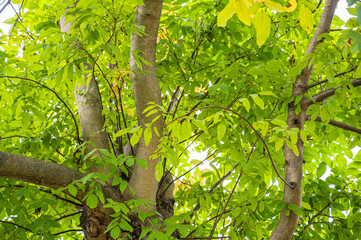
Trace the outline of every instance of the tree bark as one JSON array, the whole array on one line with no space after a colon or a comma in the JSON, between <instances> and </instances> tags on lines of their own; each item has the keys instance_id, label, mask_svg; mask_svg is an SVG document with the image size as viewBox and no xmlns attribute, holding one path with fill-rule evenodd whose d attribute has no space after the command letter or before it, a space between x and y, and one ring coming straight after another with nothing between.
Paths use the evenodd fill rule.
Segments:
<instances>
[{"instance_id":1,"label":"tree bark","mask_svg":"<svg viewBox=\"0 0 361 240\"><path fill-rule=\"evenodd\" d=\"M85 176L84 174L65 166L51 162L43 161L20 155L0 151L0 177L20 180L26 182L44 186L56 189L65 187L74 181L79 179Z\"/></svg>"},{"instance_id":2,"label":"tree bark","mask_svg":"<svg viewBox=\"0 0 361 240\"><path fill-rule=\"evenodd\" d=\"M75 92L75 97L78 109L78 111L82 132L82 136L84 141L92 143L93 144L87 144L86 153L88 153L95 149L105 149L110 152L110 147L108 138L107 133L104 128L104 118L102 114L102 104L100 94L98 88L97 83L92 76L89 80L85 79L85 84L78 86ZM107 169L98 167L93 163L89 172L101 172L106 173ZM96 157L105 157L97 151Z\"/></svg>"},{"instance_id":3,"label":"tree bark","mask_svg":"<svg viewBox=\"0 0 361 240\"><path fill-rule=\"evenodd\" d=\"M151 115L147 117L143 112L151 103L162 106L161 94L156 71L156 55L157 37L162 5L162 0L144 0L144 6L138 6L137 8L134 25L144 27L144 33L139 34L133 33L132 37L130 66L132 83L139 126L143 126L151 121L161 113ZM135 194L134 198L141 199L156 201L156 195L158 184L155 175L156 166L159 161L160 157L154 159L151 157L157 150L163 131L163 121L161 117L153 123L151 128L157 128L158 135L152 130L152 139L147 147L143 136L138 144L138 148L135 154L137 158L144 159L147 161L147 168L143 168L136 165L134 166L132 176L129 182L130 187L134 190ZM149 63L140 60L141 70L135 59L140 57ZM151 206L151 210L143 207L139 209L145 211L155 210L155 206ZM133 198L129 193L127 198Z\"/></svg>"},{"instance_id":4,"label":"tree bark","mask_svg":"<svg viewBox=\"0 0 361 240\"><path fill-rule=\"evenodd\" d=\"M286 185L284 187L284 197L283 201L289 204L294 204L301 208L302 200L303 151L303 143L300 137L300 131L304 129L304 125L306 118L307 107L303 106L300 113L296 114L294 104L290 103L288 107L288 120L287 118L288 129L297 128L299 129L297 147L300 155L296 156L292 150L286 145L284 149L285 163L285 180L293 185L294 189ZM327 0L319 24L308 48L306 54L313 53L317 46L323 40L317 40L320 35L329 31L332 20L338 1L339 0ZM270 238L272 240L290 240L298 224L299 216L292 211L286 217L285 210L282 210L278 224L276 228L273 232ZM293 87L293 96L298 96L307 92L308 90L309 79L312 72L312 64L310 67L306 66L296 80Z\"/></svg>"}]
</instances>

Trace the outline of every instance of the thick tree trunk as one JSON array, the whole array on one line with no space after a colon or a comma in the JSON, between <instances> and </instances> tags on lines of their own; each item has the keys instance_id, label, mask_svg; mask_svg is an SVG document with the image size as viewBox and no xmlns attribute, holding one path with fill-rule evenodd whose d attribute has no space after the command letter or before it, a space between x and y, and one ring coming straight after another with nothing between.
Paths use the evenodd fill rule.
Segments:
<instances>
[{"instance_id":1,"label":"thick tree trunk","mask_svg":"<svg viewBox=\"0 0 361 240\"><path fill-rule=\"evenodd\" d=\"M152 103L158 105L162 105L161 94L156 71L156 51L158 30L162 6L162 0L144 0L144 6L139 6L138 5L134 25L144 27L144 33L133 33L131 47L131 53L130 66L132 83L138 120L138 124L143 127L148 123L152 123L153 119L160 114L154 114L150 116L146 117L143 111ZM143 199L156 201L156 193L158 188L158 184L155 175L156 166L159 161L159 157L155 159L151 157L157 150L163 131L163 120L160 118L152 124L152 129L156 128L158 133L152 130L152 139L147 147L143 136L138 144L138 148L135 154L137 158L144 159L147 161L147 168L143 168L136 165L134 166L132 176L129 182L130 187L134 190L136 199ZM151 210L141 206L140 210L143 211L155 210L155 206L151 206ZM145 63L142 60L136 61L139 57L144 59ZM134 198L130 194L126 198Z\"/></svg>"},{"instance_id":2,"label":"thick tree trunk","mask_svg":"<svg viewBox=\"0 0 361 240\"><path fill-rule=\"evenodd\" d=\"M285 185L284 190L284 197L283 201L289 204L294 204L301 208L302 200L302 179L303 173L302 169L303 165L303 143L300 137L300 131L304 129L304 125L306 118L307 105L302 105L300 113L296 114L294 104L290 103L288 107L288 120L287 118L288 129L297 128L299 131L297 145L299 156L296 156L292 150L286 145L284 150L285 160L285 180L294 186L294 188ZM338 1L339 0L327 0L319 24L308 48L306 54L314 52L318 44L323 41L317 38L322 34L329 32L330 27ZM290 211L287 217L284 210L282 210L278 224L276 228L269 239L276 240L290 240L298 224L299 216L292 211ZM308 90L309 79L312 72L312 66L306 66L296 80L293 89L292 96L298 96L307 92Z\"/></svg>"}]
</instances>

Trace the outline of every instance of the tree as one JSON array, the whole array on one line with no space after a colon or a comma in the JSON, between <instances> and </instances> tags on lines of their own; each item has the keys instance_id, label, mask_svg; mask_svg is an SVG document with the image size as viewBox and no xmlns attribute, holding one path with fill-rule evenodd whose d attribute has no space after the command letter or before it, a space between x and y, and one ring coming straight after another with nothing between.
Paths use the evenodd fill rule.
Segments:
<instances>
[{"instance_id":1,"label":"tree","mask_svg":"<svg viewBox=\"0 0 361 240\"><path fill-rule=\"evenodd\" d=\"M225 239L290 239L293 235L300 239L356 239L360 232L360 184L361 152L354 152L360 145L360 103L361 67L359 63L361 11L355 0L348 0L349 12L355 16L345 23L334 14L338 0L312 1L231 0L227 1L164 1L159 0L129 1L33 1L21 3L21 10L9 23L13 25L10 34L1 36L0 99L1 111L0 140L0 209L1 235L9 239L127 239ZM192 159L192 152L207 153L206 159Z\"/></svg>"}]
</instances>

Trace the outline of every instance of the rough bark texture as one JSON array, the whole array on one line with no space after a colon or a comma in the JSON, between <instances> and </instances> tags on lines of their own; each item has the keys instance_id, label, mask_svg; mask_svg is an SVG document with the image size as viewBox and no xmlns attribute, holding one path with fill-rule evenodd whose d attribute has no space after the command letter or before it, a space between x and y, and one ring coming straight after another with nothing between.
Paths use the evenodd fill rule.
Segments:
<instances>
[{"instance_id":1,"label":"rough bark texture","mask_svg":"<svg viewBox=\"0 0 361 240\"><path fill-rule=\"evenodd\" d=\"M284 201L288 204L294 204L301 207L302 199L302 177L303 173L302 169L303 165L303 143L299 135L298 137L297 146L299 152L299 156L296 156L292 150L286 145L284 150L285 160L285 180L293 185L295 188L291 188L285 184L284 191ZM308 48L306 54L314 52L317 46L322 40L317 40L320 35L329 31L332 20L337 4L338 0L327 0L319 24ZM281 213L278 225L271 235L270 239L275 240L287 240L291 238L298 224L299 217L292 210L287 217L284 210ZM287 124L289 129L294 128L301 130L304 128L304 124L306 117L307 106L303 106L300 113L296 115L294 103L289 103ZM310 76L312 72L312 66L306 66L296 80L293 89L292 95L295 96L302 95L308 91L308 85Z\"/></svg>"},{"instance_id":2,"label":"rough bark texture","mask_svg":"<svg viewBox=\"0 0 361 240\"><path fill-rule=\"evenodd\" d=\"M156 52L158 28L162 6L162 0L144 0L144 6L138 6L134 24L138 26L144 26L144 34L139 34L133 33L132 37L130 66L132 83L138 119L138 125L143 126L147 123L151 123L157 114L146 117L143 112L149 105L149 103L154 103L158 105L162 104L160 89L156 72ZM151 125L157 128L159 136L153 131L151 142L146 147L143 136L138 144L138 149L136 153L137 158L145 159L148 164L147 169L135 166L129 184L135 192L135 198L156 201L156 194L158 186L155 176L155 169L159 159L152 159L151 157L156 151L163 132L163 120L160 118ZM141 61L142 69L140 69L135 60L135 55L142 57L146 61L150 63L148 65ZM149 209L141 208L140 211L149 211ZM128 194L127 198L134 198ZM155 210L155 206L152 206L153 210Z\"/></svg>"},{"instance_id":3,"label":"rough bark texture","mask_svg":"<svg viewBox=\"0 0 361 240\"><path fill-rule=\"evenodd\" d=\"M87 147L86 152L90 152L94 149L105 149L110 151L109 140L106 132L104 129L104 118L102 114L102 105L100 95L98 89L97 83L93 77L89 79L85 81L84 85L78 86L75 92L75 97L78 109L78 111L82 132L82 136L84 141L93 143L94 146L88 143ZM100 169L96 166L92 165L90 172L103 172L106 170L104 168ZM100 157L102 157L101 153L96 154Z\"/></svg>"},{"instance_id":4,"label":"rough bark texture","mask_svg":"<svg viewBox=\"0 0 361 240\"><path fill-rule=\"evenodd\" d=\"M84 174L65 166L50 162L38 160L32 158L10 153L0 151L0 177L20 180L26 182L44 186L56 189L65 187L75 180L82 178Z\"/></svg>"}]
</instances>

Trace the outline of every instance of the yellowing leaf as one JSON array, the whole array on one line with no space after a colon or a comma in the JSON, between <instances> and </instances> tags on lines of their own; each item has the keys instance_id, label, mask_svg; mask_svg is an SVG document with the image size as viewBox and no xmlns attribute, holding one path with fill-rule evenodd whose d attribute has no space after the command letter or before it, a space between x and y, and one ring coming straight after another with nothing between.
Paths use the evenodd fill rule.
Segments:
<instances>
[{"instance_id":1,"label":"yellowing leaf","mask_svg":"<svg viewBox=\"0 0 361 240\"><path fill-rule=\"evenodd\" d=\"M223 27L225 27L228 20L232 17L235 12L235 0L230 0L230 1L224 9L218 14L217 21L217 25Z\"/></svg>"},{"instance_id":2,"label":"yellowing leaf","mask_svg":"<svg viewBox=\"0 0 361 240\"><path fill-rule=\"evenodd\" d=\"M239 0L235 2L235 10L237 15L240 20L240 21L249 26L251 25L251 21L250 14L249 10L245 2L245 0Z\"/></svg>"},{"instance_id":3,"label":"yellowing leaf","mask_svg":"<svg viewBox=\"0 0 361 240\"><path fill-rule=\"evenodd\" d=\"M302 207L308 210L311 210L312 209L309 203L305 202L302 202Z\"/></svg>"},{"instance_id":4,"label":"yellowing leaf","mask_svg":"<svg viewBox=\"0 0 361 240\"><path fill-rule=\"evenodd\" d=\"M291 12L295 10L297 6L297 0L290 0L290 2L284 7L282 6L278 3L271 0L266 0L264 1L268 8L270 8L272 10L279 12Z\"/></svg>"},{"instance_id":5,"label":"yellowing leaf","mask_svg":"<svg viewBox=\"0 0 361 240\"><path fill-rule=\"evenodd\" d=\"M269 36L270 32L270 20L265 10L262 9L257 15L254 23L256 30L257 44L258 46L262 46L265 42Z\"/></svg>"},{"instance_id":6,"label":"yellowing leaf","mask_svg":"<svg viewBox=\"0 0 361 240\"><path fill-rule=\"evenodd\" d=\"M133 118L134 116L134 109L127 109L126 111L128 115L132 116Z\"/></svg>"},{"instance_id":7,"label":"yellowing leaf","mask_svg":"<svg viewBox=\"0 0 361 240\"><path fill-rule=\"evenodd\" d=\"M313 18L312 14L308 8L303 6L302 6L300 10L300 24L303 29L309 34L312 32L313 26Z\"/></svg>"}]
</instances>

